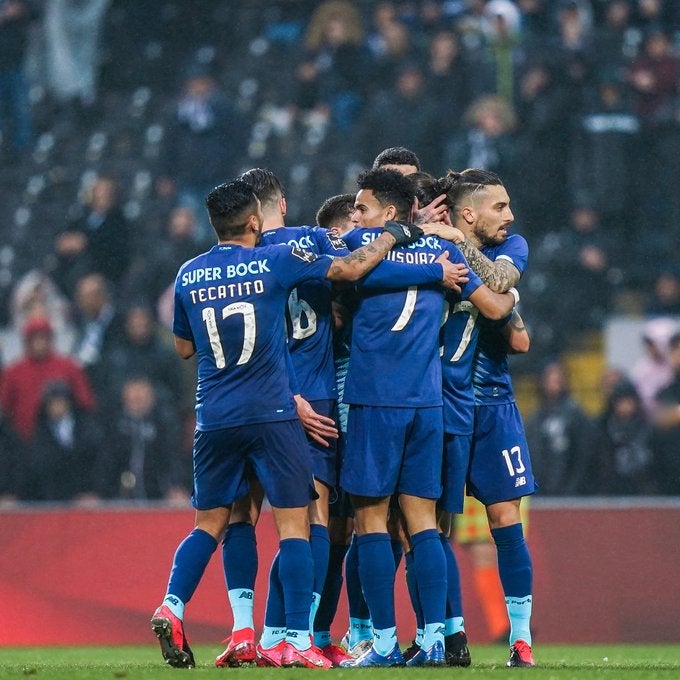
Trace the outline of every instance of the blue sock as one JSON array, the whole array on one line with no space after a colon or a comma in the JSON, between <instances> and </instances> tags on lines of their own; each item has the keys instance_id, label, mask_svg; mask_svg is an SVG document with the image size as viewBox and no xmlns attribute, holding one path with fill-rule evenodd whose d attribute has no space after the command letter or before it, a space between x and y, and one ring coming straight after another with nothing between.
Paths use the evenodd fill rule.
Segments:
<instances>
[{"instance_id":1,"label":"blue sock","mask_svg":"<svg viewBox=\"0 0 680 680\"><path fill-rule=\"evenodd\" d=\"M166 593L167 602L163 601L178 617L182 618L184 606L192 597L210 559L217 547L217 541L208 533L200 529L194 529L180 544L175 553ZM172 598L179 601L174 603Z\"/></svg>"},{"instance_id":2,"label":"blue sock","mask_svg":"<svg viewBox=\"0 0 680 680\"><path fill-rule=\"evenodd\" d=\"M358 621L366 621L370 620L370 614L363 594L359 572L359 566L357 542L357 536L353 535L350 545L346 554L345 563L345 578L348 600L350 622L353 618Z\"/></svg>"},{"instance_id":3,"label":"blue sock","mask_svg":"<svg viewBox=\"0 0 680 680\"><path fill-rule=\"evenodd\" d=\"M456 558L450 540L443 533L439 533L439 537L443 548L446 561L447 590L446 611L446 635L450 635L464 630L462 599L460 579L460 574Z\"/></svg>"},{"instance_id":4,"label":"blue sock","mask_svg":"<svg viewBox=\"0 0 680 680\"><path fill-rule=\"evenodd\" d=\"M285 638L286 630L286 619L282 585L279 576L279 552L277 552L270 569L268 591L265 612L264 625L260 642L261 646L265 648L270 648L274 646L281 640Z\"/></svg>"},{"instance_id":5,"label":"blue sock","mask_svg":"<svg viewBox=\"0 0 680 680\"><path fill-rule=\"evenodd\" d=\"M446 561L438 533L436 529L422 531L411 536L413 562L424 623L423 648L428 649L437 642L444 642L444 627L446 600Z\"/></svg>"},{"instance_id":6,"label":"blue sock","mask_svg":"<svg viewBox=\"0 0 680 680\"><path fill-rule=\"evenodd\" d=\"M392 651L397 643L396 626L384 629L375 629L374 632L373 647L375 651L383 656L388 656Z\"/></svg>"},{"instance_id":7,"label":"blue sock","mask_svg":"<svg viewBox=\"0 0 680 680\"><path fill-rule=\"evenodd\" d=\"M401 540L397 539L391 539L391 547L393 555L394 563L396 572L401 562L404 552L403 546Z\"/></svg>"},{"instance_id":8,"label":"blue sock","mask_svg":"<svg viewBox=\"0 0 680 680\"><path fill-rule=\"evenodd\" d=\"M309 619L312 596L313 572L313 562L309 541L297 538L291 538L280 541L279 546L279 576L282 588L285 611L286 632L286 640L300 649L305 649L310 646L309 633Z\"/></svg>"},{"instance_id":9,"label":"blue sock","mask_svg":"<svg viewBox=\"0 0 680 680\"><path fill-rule=\"evenodd\" d=\"M309 627L310 631L314 631L314 622L319 605L328 569L330 546L330 540L327 527L319 524L312 524L310 527L310 544L314 568L314 577L312 603L310 608Z\"/></svg>"},{"instance_id":10,"label":"blue sock","mask_svg":"<svg viewBox=\"0 0 680 680\"><path fill-rule=\"evenodd\" d=\"M315 619L314 627L315 645L320 646L325 646L320 643L321 637L328 633L328 640L325 644L330 644L330 628L336 614L343 583L343 562L349 546L343 544L330 544L329 559L327 575ZM317 633L320 638L317 640Z\"/></svg>"},{"instance_id":11,"label":"blue sock","mask_svg":"<svg viewBox=\"0 0 680 680\"><path fill-rule=\"evenodd\" d=\"M510 639L510 645L520 638L531 645L530 623L532 606L532 577L533 573L531 559L524 537L521 522L513 525L490 530L497 548L499 574L503 588L511 626Z\"/></svg>"},{"instance_id":12,"label":"blue sock","mask_svg":"<svg viewBox=\"0 0 680 680\"><path fill-rule=\"evenodd\" d=\"M406 582L409 595L414 613L415 613L417 630L422 630L424 627L422 609L418 592L417 582L413 562L413 552L409 551L404 554Z\"/></svg>"},{"instance_id":13,"label":"blue sock","mask_svg":"<svg viewBox=\"0 0 680 680\"><path fill-rule=\"evenodd\" d=\"M390 538L388 533L370 533L357 537L357 544L359 555L359 574L365 598L368 606L375 631L383 631L390 630L396 626L394 607L394 587L395 573L394 560L390 544Z\"/></svg>"},{"instance_id":14,"label":"blue sock","mask_svg":"<svg viewBox=\"0 0 680 680\"><path fill-rule=\"evenodd\" d=\"M233 630L240 630L244 628L254 628L253 619L254 593L255 582L258 568L258 559L255 530L254 526L247 522L240 522L229 525L222 543L222 558L229 599L234 620Z\"/></svg>"}]
</instances>

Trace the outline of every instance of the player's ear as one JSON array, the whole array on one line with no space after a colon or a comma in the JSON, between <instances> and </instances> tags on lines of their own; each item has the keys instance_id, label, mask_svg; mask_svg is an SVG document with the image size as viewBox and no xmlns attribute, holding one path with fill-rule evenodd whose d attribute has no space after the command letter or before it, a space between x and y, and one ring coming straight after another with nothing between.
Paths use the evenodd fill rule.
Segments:
<instances>
[{"instance_id":1,"label":"player's ear","mask_svg":"<svg viewBox=\"0 0 680 680\"><path fill-rule=\"evenodd\" d=\"M282 215L285 216L287 212L287 204L285 196L282 196L280 200L280 210Z\"/></svg>"},{"instance_id":2,"label":"player's ear","mask_svg":"<svg viewBox=\"0 0 680 680\"><path fill-rule=\"evenodd\" d=\"M385 215L385 220L387 221L396 219L397 211L395 206L394 205L390 205L386 208Z\"/></svg>"},{"instance_id":3,"label":"player's ear","mask_svg":"<svg viewBox=\"0 0 680 680\"><path fill-rule=\"evenodd\" d=\"M474 210L470 207L465 207L461 210L461 214L464 220L469 224L473 224L476 220Z\"/></svg>"}]
</instances>

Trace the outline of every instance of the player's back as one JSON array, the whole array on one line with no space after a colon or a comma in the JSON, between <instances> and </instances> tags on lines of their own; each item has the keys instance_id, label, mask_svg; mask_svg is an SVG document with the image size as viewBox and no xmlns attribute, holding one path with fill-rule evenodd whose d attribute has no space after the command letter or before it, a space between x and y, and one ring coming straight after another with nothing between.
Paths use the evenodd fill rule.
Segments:
<instances>
[{"instance_id":1,"label":"player's back","mask_svg":"<svg viewBox=\"0 0 680 680\"><path fill-rule=\"evenodd\" d=\"M348 403L381 406L441 406L441 369L439 356L438 337L443 310L444 298L442 289L437 285L423 286L410 286L395 290L360 288L360 301L353 319L351 351L344 400ZM388 254L387 259L407 264L423 264L433 262L448 246L435 237L425 237L408 246L395 248ZM344 236L351 251L375 239L383 230L375 228L358 228Z\"/></svg>"},{"instance_id":2,"label":"player's back","mask_svg":"<svg viewBox=\"0 0 680 680\"><path fill-rule=\"evenodd\" d=\"M333 362L332 286L328 280L301 283L289 292L286 308L288 345L301 394L308 400L335 398L337 394ZM348 253L345 243L330 232L319 227L299 226L295 227L281 227L263 232L262 245L285 244L321 255L342 256Z\"/></svg>"},{"instance_id":3,"label":"player's back","mask_svg":"<svg viewBox=\"0 0 680 680\"><path fill-rule=\"evenodd\" d=\"M175 321L173 330L177 336L194 341L198 359L198 382L196 400L197 430L210 430L245 424L289 419L295 417L286 361L284 318L282 314L290 286L304 273L323 275L330 261L310 269L304 269L303 265L316 258L300 252L294 257L290 248L275 246L254 249L233 245L216 245L209 251L186 263L180 268L175 285Z\"/></svg>"}]
</instances>

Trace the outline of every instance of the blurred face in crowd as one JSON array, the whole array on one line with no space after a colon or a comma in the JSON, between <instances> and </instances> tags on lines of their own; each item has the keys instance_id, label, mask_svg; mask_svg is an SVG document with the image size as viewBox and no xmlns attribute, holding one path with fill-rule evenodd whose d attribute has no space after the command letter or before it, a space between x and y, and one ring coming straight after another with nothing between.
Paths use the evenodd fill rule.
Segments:
<instances>
[{"instance_id":1,"label":"blurred face in crowd","mask_svg":"<svg viewBox=\"0 0 680 680\"><path fill-rule=\"evenodd\" d=\"M132 379L127 381L123 387L122 397L125 408L128 414L134 417L143 417L151 412L155 404L155 395L153 387L149 381L144 379Z\"/></svg>"},{"instance_id":2,"label":"blurred face in crowd","mask_svg":"<svg viewBox=\"0 0 680 680\"><path fill-rule=\"evenodd\" d=\"M91 200L90 205L93 210L100 213L108 211L115 204L116 190L115 183L110 178L99 178L94 183L91 190Z\"/></svg>"},{"instance_id":3,"label":"blurred face in crowd","mask_svg":"<svg viewBox=\"0 0 680 680\"><path fill-rule=\"evenodd\" d=\"M56 421L60 420L70 414L71 410L71 401L66 395L54 395L48 399L45 406L47 414L50 420Z\"/></svg>"},{"instance_id":4,"label":"blurred face in crowd","mask_svg":"<svg viewBox=\"0 0 680 680\"><path fill-rule=\"evenodd\" d=\"M153 334L154 326L154 320L149 310L145 308L140 307L129 310L126 320L126 330L129 337L132 341L141 344L146 343Z\"/></svg>"},{"instance_id":5,"label":"blurred face in crowd","mask_svg":"<svg viewBox=\"0 0 680 680\"><path fill-rule=\"evenodd\" d=\"M193 238L195 230L196 222L195 216L193 212L190 208L182 207L178 207L173 209L170 215L168 228L170 236L175 240L184 241Z\"/></svg>"},{"instance_id":6,"label":"blurred face in crowd","mask_svg":"<svg viewBox=\"0 0 680 680\"><path fill-rule=\"evenodd\" d=\"M496 245L504 242L508 235L508 227L514 220L514 216L510 208L510 199L504 185L488 185L472 193L470 197L471 209L470 213L474 220L472 231L483 245ZM468 210L464 208L463 213Z\"/></svg>"},{"instance_id":7,"label":"blurred face in crowd","mask_svg":"<svg viewBox=\"0 0 680 680\"><path fill-rule=\"evenodd\" d=\"M542 389L545 396L549 399L555 399L560 397L567 392L567 378L563 367L557 363L553 363L546 367L542 376Z\"/></svg>"},{"instance_id":8,"label":"blurred face in crowd","mask_svg":"<svg viewBox=\"0 0 680 680\"><path fill-rule=\"evenodd\" d=\"M396 215L396 206L390 205L383 207L371 189L361 189L356 196L352 221L356 227L383 227L388 220L395 219Z\"/></svg>"},{"instance_id":9,"label":"blurred face in crowd","mask_svg":"<svg viewBox=\"0 0 680 680\"><path fill-rule=\"evenodd\" d=\"M85 315L94 317L98 315L108 300L106 289L101 277L97 275L91 275L85 277L78 282L76 293L76 300L79 308Z\"/></svg>"},{"instance_id":10,"label":"blurred face in crowd","mask_svg":"<svg viewBox=\"0 0 680 680\"><path fill-rule=\"evenodd\" d=\"M52 350L52 333L48 331L32 332L25 340L26 354L34 359L42 359L48 356Z\"/></svg>"}]
</instances>

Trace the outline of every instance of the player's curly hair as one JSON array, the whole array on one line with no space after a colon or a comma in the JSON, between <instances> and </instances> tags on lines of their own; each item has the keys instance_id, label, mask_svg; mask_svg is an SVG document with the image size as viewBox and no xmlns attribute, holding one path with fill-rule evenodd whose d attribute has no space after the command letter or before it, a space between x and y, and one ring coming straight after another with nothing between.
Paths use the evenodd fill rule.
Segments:
<instances>
[{"instance_id":1,"label":"player's curly hair","mask_svg":"<svg viewBox=\"0 0 680 680\"><path fill-rule=\"evenodd\" d=\"M212 189L208 194L205 202L209 213L210 221L220 240L227 240L244 234L245 225L249 215L257 211L257 198L248 184L239 178L230 182L219 185Z\"/></svg>"},{"instance_id":2,"label":"player's curly hair","mask_svg":"<svg viewBox=\"0 0 680 680\"><path fill-rule=\"evenodd\" d=\"M439 181L445 182L440 186L446 190L441 193L446 193L447 197L447 202L451 210L455 210L463 199L488 186L503 186L503 182L497 174L491 171L477 168L469 168L460 172L449 170L446 176Z\"/></svg>"},{"instance_id":3,"label":"player's curly hair","mask_svg":"<svg viewBox=\"0 0 680 680\"><path fill-rule=\"evenodd\" d=\"M404 175L394 170L379 168L363 171L357 178L357 184L360 190L364 189L371 190L382 206L394 205L396 209L396 219L407 220L415 199L415 187L409 176Z\"/></svg>"},{"instance_id":4,"label":"player's curly hair","mask_svg":"<svg viewBox=\"0 0 680 680\"><path fill-rule=\"evenodd\" d=\"M376 169L386 165L413 165L419 172L421 168L419 159L415 152L401 146L391 147L385 149L377 155L372 165L372 169Z\"/></svg>"}]
</instances>

